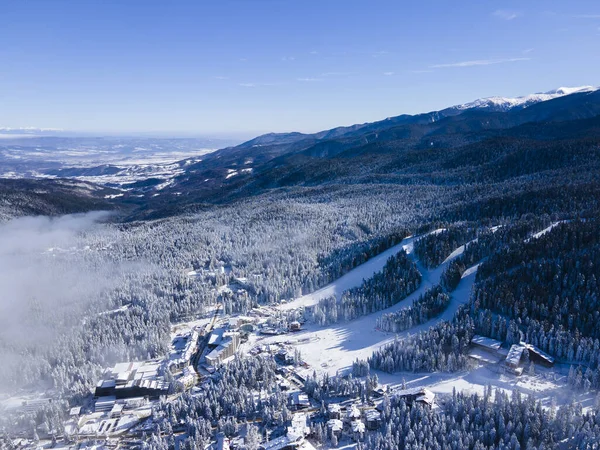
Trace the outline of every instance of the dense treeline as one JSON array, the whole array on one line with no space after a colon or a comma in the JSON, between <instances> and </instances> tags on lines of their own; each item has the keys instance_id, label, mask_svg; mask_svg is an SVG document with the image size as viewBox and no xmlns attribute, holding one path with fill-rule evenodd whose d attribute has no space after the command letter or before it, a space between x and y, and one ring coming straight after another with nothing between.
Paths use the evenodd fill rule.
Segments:
<instances>
[{"instance_id":1,"label":"dense treeline","mask_svg":"<svg viewBox=\"0 0 600 450\"><path fill-rule=\"evenodd\" d=\"M559 224L540 237L504 249L491 256L480 268L474 293L472 309L482 329L492 335L505 336L516 335L518 330L555 356L568 361L585 361L595 367L597 356L592 359L591 351L600 337L597 319L600 315L597 280L600 275L600 239L597 220L586 220Z\"/></svg>"},{"instance_id":2,"label":"dense treeline","mask_svg":"<svg viewBox=\"0 0 600 450\"><path fill-rule=\"evenodd\" d=\"M538 217L534 216L525 216L516 221L508 222L492 227L484 227L477 230L477 238L466 244L461 255L451 261L441 276L440 284L448 291L454 290L460 281L462 275L467 268L476 264L497 252L515 245L520 245L536 231L542 230L551 224L551 219L547 216Z\"/></svg>"},{"instance_id":3,"label":"dense treeline","mask_svg":"<svg viewBox=\"0 0 600 450\"><path fill-rule=\"evenodd\" d=\"M374 352L373 356L368 361L372 368L391 373L403 371L420 372L446 371L451 372L464 369L468 367L467 349L474 333L474 324L466 308L461 308L451 322L443 321L427 330L402 340L398 340Z\"/></svg>"},{"instance_id":4,"label":"dense treeline","mask_svg":"<svg viewBox=\"0 0 600 450\"><path fill-rule=\"evenodd\" d=\"M354 268L364 263L368 260L399 243L410 234L408 230L403 229L398 231L393 231L384 236L373 238L363 242L358 242L352 245L332 251L330 254L324 254L319 256L318 264L328 276L330 281L337 279ZM366 224L358 223L357 226L368 236L372 234L372 230ZM350 237L354 239L359 238L354 232Z\"/></svg>"},{"instance_id":5,"label":"dense treeline","mask_svg":"<svg viewBox=\"0 0 600 450\"><path fill-rule=\"evenodd\" d=\"M305 392L315 400L320 402L341 397L357 397L366 402L378 385L378 378L376 374L371 376L368 371L368 366L363 363L356 362L353 366L363 364L359 369L353 369L353 373L345 377L339 376L332 377L326 374L319 378L315 373L308 376L304 384Z\"/></svg>"},{"instance_id":6,"label":"dense treeline","mask_svg":"<svg viewBox=\"0 0 600 450\"><path fill-rule=\"evenodd\" d=\"M384 331L391 332L400 332L426 322L432 318L438 315L446 309L450 302L450 295L439 285L428 290L423 294L409 307L396 312L382 315L377 320L377 327Z\"/></svg>"},{"instance_id":7,"label":"dense treeline","mask_svg":"<svg viewBox=\"0 0 600 450\"><path fill-rule=\"evenodd\" d=\"M600 416L595 412L583 413L581 405L569 404L557 410L547 410L531 396L523 397L517 390L509 394L497 390L493 393L491 387L486 389L483 396L454 393L451 398L444 402L439 410L417 404L410 407L403 401L384 401L383 420L381 431L367 435L366 440L359 447L379 450L412 449L437 449L444 448L477 450L492 449L508 450L523 449L595 448L600 438Z\"/></svg>"},{"instance_id":8,"label":"dense treeline","mask_svg":"<svg viewBox=\"0 0 600 450\"><path fill-rule=\"evenodd\" d=\"M476 234L476 228L471 224L455 225L445 228L438 232L433 232L417 240L414 245L415 254L424 265L429 268L435 267L439 265L456 249L460 246L475 238Z\"/></svg>"},{"instance_id":9,"label":"dense treeline","mask_svg":"<svg viewBox=\"0 0 600 450\"><path fill-rule=\"evenodd\" d=\"M76 297L85 300L63 307L46 307L44 297L28 299L31 311L24 320L38 336L43 329L46 339L22 339L19 334L5 333L2 350L4 363L0 371L3 387L8 389L25 384L42 382L55 388L59 395L85 395L96 382L103 369L117 362L160 357L168 350L170 324L208 314L209 308L219 302L223 303L225 311L247 311L256 305L311 292L372 255L400 241L405 234L399 225L413 222L408 192L391 201L384 193L378 198L317 205L303 199L292 201L260 201L159 221L124 224L105 224L81 235L68 246L87 250L43 255L39 258L52 258L57 283L64 273L73 273L82 279L77 285L66 283L69 290L82 290ZM405 205L405 213L390 216L388 209L398 209L397 204ZM90 280L80 275L89 272ZM193 269L196 275L186 276Z\"/></svg>"},{"instance_id":10,"label":"dense treeline","mask_svg":"<svg viewBox=\"0 0 600 450\"><path fill-rule=\"evenodd\" d=\"M250 421L257 419L265 423L270 423L275 420L282 424L291 417L286 405L288 395L279 390L275 377L275 362L270 358L238 358L223 367L197 395L184 394L173 401L162 403L153 410L151 419L155 425L154 442L162 448L173 448L173 431L184 430L187 434L185 445L194 448L204 448L212 438L214 425L228 436L234 435L238 429L238 419L244 417Z\"/></svg>"},{"instance_id":11,"label":"dense treeline","mask_svg":"<svg viewBox=\"0 0 600 450\"><path fill-rule=\"evenodd\" d=\"M372 278L366 280L358 287L343 292L339 301L334 296L322 300L316 305L307 309L306 314L308 318L318 324L323 325L351 320L389 307L397 303L416 290L421 282L421 275L415 265L408 257L405 251L401 251L389 258L381 272L376 273Z\"/></svg>"}]
</instances>

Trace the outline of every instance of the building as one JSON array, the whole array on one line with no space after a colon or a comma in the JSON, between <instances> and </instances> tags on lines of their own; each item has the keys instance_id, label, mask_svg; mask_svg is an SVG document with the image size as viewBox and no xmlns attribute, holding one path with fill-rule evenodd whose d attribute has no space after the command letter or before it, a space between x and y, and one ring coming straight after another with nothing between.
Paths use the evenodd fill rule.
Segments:
<instances>
[{"instance_id":1,"label":"building","mask_svg":"<svg viewBox=\"0 0 600 450\"><path fill-rule=\"evenodd\" d=\"M213 367L224 362L228 358L234 355L240 343L240 334L237 332L225 331L223 328L214 330L209 339L208 346L211 350L205 357L206 362L208 365Z\"/></svg>"},{"instance_id":2,"label":"building","mask_svg":"<svg viewBox=\"0 0 600 450\"><path fill-rule=\"evenodd\" d=\"M368 410L365 414L366 427L370 430L376 430L380 428L382 423L381 418L381 414L379 411L375 410Z\"/></svg>"},{"instance_id":3,"label":"building","mask_svg":"<svg viewBox=\"0 0 600 450\"><path fill-rule=\"evenodd\" d=\"M105 371L104 378L98 382L95 391L95 396L99 397L114 396L118 399L136 397L142 397L157 398L168 393L169 383L165 381L158 373L160 368L160 363L153 361L147 361L145 362L129 362L116 364L113 368Z\"/></svg>"},{"instance_id":4,"label":"building","mask_svg":"<svg viewBox=\"0 0 600 450\"><path fill-rule=\"evenodd\" d=\"M103 396L105 397L100 397L96 399L95 404L95 412L110 412L116 404L116 396Z\"/></svg>"},{"instance_id":5,"label":"building","mask_svg":"<svg viewBox=\"0 0 600 450\"><path fill-rule=\"evenodd\" d=\"M347 420L352 422L353 421L359 420L361 417L361 413L357 406L355 405L351 405L351 406L347 411Z\"/></svg>"},{"instance_id":6,"label":"building","mask_svg":"<svg viewBox=\"0 0 600 450\"><path fill-rule=\"evenodd\" d=\"M215 450L229 450L230 448L230 441L225 435L223 432L219 432L216 437L216 441Z\"/></svg>"},{"instance_id":7,"label":"building","mask_svg":"<svg viewBox=\"0 0 600 450\"><path fill-rule=\"evenodd\" d=\"M285 435L272 440L262 444L258 447L262 450L293 450L297 449L302 446L305 441L304 436L297 436Z\"/></svg>"},{"instance_id":8,"label":"building","mask_svg":"<svg viewBox=\"0 0 600 450\"><path fill-rule=\"evenodd\" d=\"M300 392L295 392L290 395L289 401L291 409L294 410L302 409L310 407L310 402L307 394Z\"/></svg>"},{"instance_id":9,"label":"building","mask_svg":"<svg viewBox=\"0 0 600 450\"><path fill-rule=\"evenodd\" d=\"M192 366L188 366L183 369L182 376L176 380L176 385L178 389L183 390L187 390L195 386L198 380L198 376L196 370Z\"/></svg>"},{"instance_id":10,"label":"building","mask_svg":"<svg viewBox=\"0 0 600 450\"><path fill-rule=\"evenodd\" d=\"M517 344L513 344L510 349L505 362L508 367L515 369L519 367L523 353L525 349L525 346Z\"/></svg>"},{"instance_id":11,"label":"building","mask_svg":"<svg viewBox=\"0 0 600 450\"><path fill-rule=\"evenodd\" d=\"M327 426L329 433L330 437L331 436L335 435L338 439L341 435L343 430L343 423L341 420L337 419L331 419L327 421Z\"/></svg>"},{"instance_id":12,"label":"building","mask_svg":"<svg viewBox=\"0 0 600 450\"><path fill-rule=\"evenodd\" d=\"M340 404L332 403L328 405L328 415L329 419L341 419L341 408Z\"/></svg>"},{"instance_id":13,"label":"building","mask_svg":"<svg viewBox=\"0 0 600 450\"><path fill-rule=\"evenodd\" d=\"M530 360L536 363L541 364L547 367L552 367L555 362L554 358L537 347L533 345L524 342L520 342L520 345L524 346L529 352Z\"/></svg>"},{"instance_id":14,"label":"building","mask_svg":"<svg viewBox=\"0 0 600 450\"><path fill-rule=\"evenodd\" d=\"M289 331L293 332L300 331L301 329L301 325L298 321L294 321L289 324Z\"/></svg>"},{"instance_id":15,"label":"building","mask_svg":"<svg viewBox=\"0 0 600 450\"><path fill-rule=\"evenodd\" d=\"M294 355L293 355L284 348L280 348L275 355L276 359L283 364L290 365L294 364L295 359Z\"/></svg>"},{"instance_id":16,"label":"building","mask_svg":"<svg viewBox=\"0 0 600 450\"><path fill-rule=\"evenodd\" d=\"M287 434L294 436L306 436L310 434L310 428L308 425L308 419L306 413L295 413L292 418L290 426L287 429Z\"/></svg>"},{"instance_id":17,"label":"building","mask_svg":"<svg viewBox=\"0 0 600 450\"><path fill-rule=\"evenodd\" d=\"M167 362L169 369L173 372L180 370L189 365L192 358L198 348L198 343L200 335L196 329L194 329L187 334L174 336L171 345L171 352L169 356L169 360Z\"/></svg>"},{"instance_id":18,"label":"building","mask_svg":"<svg viewBox=\"0 0 600 450\"><path fill-rule=\"evenodd\" d=\"M413 388L401 390L394 392L391 398L396 401L403 400L410 405L417 402L431 406L434 404L435 394L427 389L423 388ZM377 407L379 408L383 405L381 404Z\"/></svg>"},{"instance_id":19,"label":"building","mask_svg":"<svg viewBox=\"0 0 600 450\"><path fill-rule=\"evenodd\" d=\"M502 342L491 338L478 335L474 335L471 341L471 344L489 351L496 352L501 348Z\"/></svg>"},{"instance_id":20,"label":"building","mask_svg":"<svg viewBox=\"0 0 600 450\"><path fill-rule=\"evenodd\" d=\"M364 439L364 437L366 429L365 425L362 421L358 420L351 422L352 434L352 438L356 441L360 441Z\"/></svg>"},{"instance_id":21,"label":"building","mask_svg":"<svg viewBox=\"0 0 600 450\"><path fill-rule=\"evenodd\" d=\"M310 433L310 429L308 425L308 416L304 413L297 413L293 415L290 426L287 429L287 434L267 442L259 446L263 450L295 450L303 447L306 442L305 437Z\"/></svg>"},{"instance_id":22,"label":"building","mask_svg":"<svg viewBox=\"0 0 600 450\"><path fill-rule=\"evenodd\" d=\"M114 404L110 411L110 417L113 418L117 418L121 416L123 409L123 404L118 403L114 403Z\"/></svg>"}]
</instances>

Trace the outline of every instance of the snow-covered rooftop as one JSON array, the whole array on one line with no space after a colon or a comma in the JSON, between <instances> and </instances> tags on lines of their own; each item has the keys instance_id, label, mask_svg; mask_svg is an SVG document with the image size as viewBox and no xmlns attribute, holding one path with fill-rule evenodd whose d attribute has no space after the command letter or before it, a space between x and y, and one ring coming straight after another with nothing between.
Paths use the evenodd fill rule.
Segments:
<instances>
[{"instance_id":1,"label":"snow-covered rooftop","mask_svg":"<svg viewBox=\"0 0 600 450\"><path fill-rule=\"evenodd\" d=\"M478 335L474 335L471 341L471 343L479 346L487 348L493 350L497 350L501 348L502 342L488 337Z\"/></svg>"}]
</instances>

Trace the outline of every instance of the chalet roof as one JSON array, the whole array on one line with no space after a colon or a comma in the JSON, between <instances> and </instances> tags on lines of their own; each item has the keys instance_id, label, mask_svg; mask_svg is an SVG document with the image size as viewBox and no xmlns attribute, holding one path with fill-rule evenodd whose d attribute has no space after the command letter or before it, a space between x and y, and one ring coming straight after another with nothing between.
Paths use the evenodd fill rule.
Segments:
<instances>
[{"instance_id":1,"label":"chalet roof","mask_svg":"<svg viewBox=\"0 0 600 450\"><path fill-rule=\"evenodd\" d=\"M310 402L307 394L299 392L294 392L291 397L293 404L298 405L310 405Z\"/></svg>"},{"instance_id":2,"label":"chalet roof","mask_svg":"<svg viewBox=\"0 0 600 450\"><path fill-rule=\"evenodd\" d=\"M479 335L474 335L471 341L471 343L479 346L487 348L491 350L499 350L502 344L502 342L491 338Z\"/></svg>"},{"instance_id":3,"label":"chalet roof","mask_svg":"<svg viewBox=\"0 0 600 450\"><path fill-rule=\"evenodd\" d=\"M365 425L363 422L359 421L353 421L352 423L351 421L352 431L355 433L364 433L365 431Z\"/></svg>"},{"instance_id":4,"label":"chalet roof","mask_svg":"<svg viewBox=\"0 0 600 450\"><path fill-rule=\"evenodd\" d=\"M262 444L261 444L260 448L267 450L279 450L288 447L297 446L304 440L303 436L284 435L282 436Z\"/></svg>"},{"instance_id":5,"label":"chalet roof","mask_svg":"<svg viewBox=\"0 0 600 450\"><path fill-rule=\"evenodd\" d=\"M341 407L340 404L334 403L330 403L328 406L328 411L332 413L337 413L341 411Z\"/></svg>"},{"instance_id":6,"label":"chalet roof","mask_svg":"<svg viewBox=\"0 0 600 450\"><path fill-rule=\"evenodd\" d=\"M517 344L513 344L510 349L508 354L506 358L507 363L515 366L519 364L522 356L523 351L525 350L525 346Z\"/></svg>"},{"instance_id":7,"label":"chalet roof","mask_svg":"<svg viewBox=\"0 0 600 450\"><path fill-rule=\"evenodd\" d=\"M291 424L287 431L289 435L296 436L303 436L307 435L310 431L308 424L307 417L305 413L297 413L292 416Z\"/></svg>"},{"instance_id":8,"label":"chalet roof","mask_svg":"<svg viewBox=\"0 0 600 450\"><path fill-rule=\"evenodd\" d=\"M549 363L553 364L555 360L554 358L534 345L523 342L520 342L520 345L524 346L526 348L531 352L535 353L536 354L541 358L545 360Z\"/></svg>"},{"instance_id":9,"label":"chalet roof","mask_svg":"<svg viewBox=\"0 0 600 450\"><path fill-rule=\"evenodd\" d=\"M433 404L435 398L435 394L427 389L419 387L415 388L412 388L396 391L393 394L393 398L413 397L415 401L423 402L429 404Z\"/></svg>"},{"instance_id":10,"label":"chalet roof","mask_svg":"<svg viewBox=\"0 0 600 450\"><path fill-rule=\"evenodd\" d=\"M327 427L331 429L333 431L341 431L343 428L343 423L341 420L337 419L330 419L327 423Z\"/></svg>"},{"instance_id":11,"label":"chalet roof","mask_svg":"<svg viewBox=\"0 0 600 450\"><path fill-rule=\"evenodd\" d=\"M348 409L347 413L347 417L350 419L356 419L360 418L361 414L360 410L354 405L353 405Z\"/></svg>"},{"instance_id":12,"label":"chalet roof","mask_svg":"<svg viewBox=\"0 0 600 450\"><path fill-rule=\"evenodd\" d=\"M365 418L369 421L380 420L381 418L381 413L375 409L371 409L373 410L367 410L365 413Z\"/></svg>"}]
</instances>

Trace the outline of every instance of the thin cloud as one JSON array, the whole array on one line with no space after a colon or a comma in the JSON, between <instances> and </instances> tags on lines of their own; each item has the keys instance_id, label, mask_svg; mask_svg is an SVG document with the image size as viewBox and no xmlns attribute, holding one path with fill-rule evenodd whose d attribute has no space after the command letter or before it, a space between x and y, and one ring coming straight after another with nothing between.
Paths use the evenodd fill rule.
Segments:
<instances>
[{"instance_id":1,"label":"thin cloud","mask_svg":"<svg viewBox=\"0 0 600 450\"><path fill-rule=\"evenodd\" d=\"M432 73L435 71L431 70L411 70L410 72L415 74Z\"/></svg>"},{"instance_id":2,"label":"thin cloud","mask_svg":"<svg viewBox=\"0 0 600 450\"><path fill-rule=\"evenodd\" d=\"M280 59L285 62L286 61L294 61L296 58L293 56L285 56Z\"/></svg>"},{"instance_id":3,"label":"thin cloud","mask_svg":"<svg viewBox=\"0 0 600 450\"><path fill-rule=\"evenodd\" d=\"M529 48L522 51L523 54L528 54L534 51L536 49L534 48Z\"/></svg>"},{"instance_id":4,"label":"thin cloud","mask_svg":"<svg viewBox=\"0 0 600 450\"><path fill-rule=\"evenodd\" d=\"M390 76L394 75L394 72L384 72L383 75L386 76Z\"/></svg>"},{"instance_id":5,"label":"thin cloud","mask_svg":"<svg viewBox=\"0 0 600 450\"><path fill-rule=\"evenodd\" d=\"M321 81L323 80L319 78L309 77L305 77L303 78L297 78L297 81L304 82L314 82Z\"/></svg>"},{"instance_id":6,"label":"thin cloud","mask_svg":"<svg viewBox=\"0 0 600 450\"><path fill-rule=\"evenodd\" d=\"M335 72L325 72L320 75L322 77L339 77L348 76L353 74L353 72L337 72L333 71Z\"/></svg>"},{"instance_id":7,"label":"thin cloud","mask_svg":"<svg viewBox=\"0 0 600 450\"><path fill-rule=\"evenodd\" d=\"M532 58L528 58L523 57L519 58L494 59L474 60L466 61L451 63L441 64L437 64L429 66L431 68L447 68L464 67L483 66L522 61L527 61Z\"/></svg>"},{"instance_id":8,"label":"thin cloud","mask_svg":"<svg viewBox=\"0 0 600 450\"><path fill-rule=\"evenodd\" d=\"M373 52L372 56L378 58L376 57L380 57L388 55L390 53L387 51L378 51L374 53Z\"/></svg>"},{"instance_id":9,"label":"thin cloud","mask_svg":"<svg viewBox=\"0 0 600 450\"><path fill-rule=\"evenodd\" d=\"M262 83L250 82L245 82L243 83L238 83L238 86L243 87L249 88L262 87L276 86L280 86L287 83L279 82L266 82Z\"/></svg>"},{"instance_id":10,"label":"thin cloud","mask_svg":"<svg viewBox=\"0 0 600 450\"><path fill-rule=\"evenodd\" d=\"M311 51L310 50L309 54L314 55L316 55L320 53L317 51L313 51L315 50Z\"/></svg>"},{"instance_id":11,"label":"thin cloud","mask_svg":"<svg viewBox=\"0 0 600 450\"><path fill-rule=\"evenodd\" d=\"M222 76L215 76L214 78L218 80L228 80L229 78L230 77Z\"/></svg>"},{"instance_id":12,"label":"thin cloud","mask_svg":"<svg viewBox=\"0 0 600 450\"><path fill-rule=\"evenodd\" d=\"M494 11L492 15L500 19L505 20L513 20L517 18L520 14L514 11L504 10L499 9L499 10Z\"/></svg>"},{"instance_id":13,"label":"thin cloud","mask_svg":"<svg viewBox=\"0 0 600 450\"><path fill-rule=\"evenodd\" d=\"M571 16L575 18L586 19L600 19L600 14L578 14L576 15Z\"/></svg>"}]
</instances>

